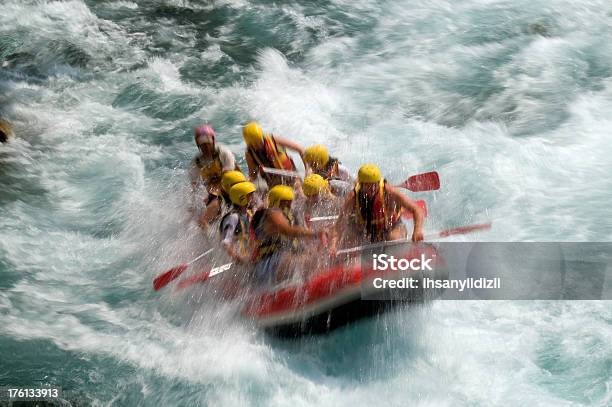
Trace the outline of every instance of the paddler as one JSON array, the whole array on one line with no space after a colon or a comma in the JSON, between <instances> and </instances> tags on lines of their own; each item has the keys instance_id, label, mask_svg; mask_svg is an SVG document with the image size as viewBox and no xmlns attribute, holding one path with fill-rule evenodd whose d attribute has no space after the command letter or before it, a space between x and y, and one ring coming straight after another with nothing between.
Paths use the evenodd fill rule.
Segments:
<instances>
[{"instance_id":1,"label":"paddler","mask_svg":"<svg viewBox=\"0 0 612 407\"><path fill-rule=\"evenodd\" d=\"M326 147L320 144L315 144L306 149L304 155L304 162L307 167L306 172L307 174L311 173L319 175L328 181L331 191L337 196L345 196L352 188L352 182L349 169L341 164L338 158L330 156Z\"/></svg>"},{"instance_id":2,"label":"paddler","mask_svg":"<svg viewBox=\"0 0 612 407\"><path fill-rule=\"evenodd\" d=\"M250 180L254 181L260 174L270 188L276 185L283 184L293 184L293 180L277 175L267 173L262 169L269 168L280 170L297 171L293 161L286 151L288 149L296 152L302 157L304 153L304 149L298 144L287 139L270 134L266 134L258 123L251 122L243 127L243 137L247 146L245 155L248 167Z\"/></svg>"},{"instance_id":3,"label":"paddler","mask_svg":"<svg viewBox=\"0 0 612 407\"><path fill-rule=\"evenodd\" d=\"M326 225L333 224L333 220L318 222L311 224L310 219L316 217L324 217L336 215L341 204L340 199L333 194L330 188L328 181L318 174L310 174L304 179L303 186L303 190L305 197L303 208L304 218L307 224L311 227L316 227L317 230Z\"/></svg>"},{"instance_id":4,"label":"paddler","mask_svg":"<svg viewBox=\"0 0 612 407\"><path fill-rule=\"evenodd\" d=\"M205 202L206 208L199 220L200 227L207 228L208 224L220 214L221 179L224 172L239 169L236 165L233 153L227 147L215 142L216 136L213 128L207 124L196 127L194 134L194 139L200 152L193 160L192 171L192 185L195 187L200 181L204 183L208 194Z\"/></svg>"},{"instance_id":5,"label":"paddler","mask_svg":"<svg viewBox=\"0 0 612 407\"><path fill-rule=\"evenodd\" d=\"M245 176L241 171L237 170L231 170L223 173L221 180L221 188L220 193L221 201L228 210L232 207L232 203L230 193L231 188L235 185L242 182L246 182L247 180Z\"/></svg>"},{"instance_id":6,"label":"paddler","mask_svg":"<svg viewBox=\"0 0 612 407\"><path fill-rule=\"evenodd\" d=\"M372 242L388 241L405 238L407 234L406 227L401 221L401 214L402 208L412 212L414 221L412 236L412 241L416 242L423 240L423 213L416 203L408 198L386 182L377 166L372 164L366 164L361 167L358 172L357 182L353 190L347 196L338 219L336 232L342 237L342 232L346 231L358 240L368 240ZM349 217L349 229L345 229Z\"/></svg>"},{"instance_id":7,"label":"paddler","mask_svg":"<svg viewBox=\"0 0 612 407\"><path fill-rule=\"evenodd\" d=\"M350 181L350 171L345 166L341 164L338 158L330 156L327 148L319 143L306 148L304 155L304 161L307 165L310 172L319 175L328 181L338 179L336 180Z\"/></svg>"},{"instance_id":8,"label":"paddler","mask_svg":"<svg viewBox=\"0 0 612 407\"><path fill-rule=\"evenodd\" d=\"M234 184L229 191L232 207L229 212L222 217L220 225L220 232L223 246L229 256L238 262L244 263L249 261L249 227L252 216L257 204L258 200L255 195L256 187L253 183L244 181Z\"/></svg>"},{"instance_id":9,"label":"paddler","mask_svg":"<svg viewBox=\"0 0 612 407\"><path fill-rule=\"evenodd\" d=\"M291 269L291 262L299 251L299 245L298 238L316 238L319 234L297 224L296 217L291 208L295 197L292 186L278 185L271 188L268 194L268 208L258 210L254 215L251 222L251 237L254 242L254 248L251 259L254 263L254 276L259 285L270 284L283 278Z\"/></svg>"},{"instance_id":10,"label":"paddler","mask_svg":"<svg viewBox=\"0 0 612 407\"><path fill-rule=\"evenodd\" d=\"M334 195L330 188L328 181L318 174L310 174L304 179L303 186L303 190L305 198L302 202L302 208L301 213L303 213L305 224L314 231L322 231L327 230L333 234L335 230L333 228L336 216L343 201L342 199ZM306 258L300 260L304 263L303 272L304 276L329 265L329 257L325 255L312 256L311 253L316 253L321 251L311 245L304 245ZM331 240L336 240L330 238L329 233L326 237Z\"/></svg>"},{"instance_id":11,"label":"paddler","mask_svg":"<svg viewBox=\"0 0 612 407\"><path fill-rule=\"evenodd\" d=\"M13 130L12 132L12 127L7 121L0 119L0 143L7 143L10 138L14 137Z\"/></svg>"}]
</instances>

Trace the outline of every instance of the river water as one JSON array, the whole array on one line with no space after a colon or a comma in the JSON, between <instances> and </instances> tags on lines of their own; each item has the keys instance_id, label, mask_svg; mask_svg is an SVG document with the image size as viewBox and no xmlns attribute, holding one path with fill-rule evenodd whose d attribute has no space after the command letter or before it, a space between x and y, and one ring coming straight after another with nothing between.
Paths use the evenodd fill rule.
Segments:
<instances>
[{"instance_id":1,"label":"river water","mask_svg":"<svg viewBox=\"0 0 612 407\"><path fill-rule=\"evenodd\" d=\"M0 115L13 123L18 139L0 149L0 385L54 385L64 388L66 402L75 405L151 406L162 405L350 406L365 405L480 406L498 405L607 406L612 404L612 304L608 302L435 302L427 306L406 308L352 325L328 335L290 342L269 338L224 310L201 305L198 310L174 292L153 293L150 282L158 273L203 251L203 238L188 212L186 171L194 151L192 128L207 120L244 165L240 125L250 120L305 145L322 141L353 171L363 162L377 162L392 182L435 168L441 175L442 189L413 196L428 201L427 231L492 220L494 229L471 238L492 241L612 241L612 153L612 4L608 1L531 0L395 1L352 0L275 2L238 0L91 1L3 0L0 5Z\"/></svg>"}]
</instances>

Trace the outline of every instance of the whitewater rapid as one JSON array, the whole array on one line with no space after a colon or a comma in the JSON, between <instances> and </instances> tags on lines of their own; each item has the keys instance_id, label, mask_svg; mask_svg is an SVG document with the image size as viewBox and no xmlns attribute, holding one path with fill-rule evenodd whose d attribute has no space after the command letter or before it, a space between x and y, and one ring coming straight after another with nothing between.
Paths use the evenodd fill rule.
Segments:
<instances>
[{"instance_id":1,"label":"whitewater rapid","mask_svg":"<svg viewBox=\"0 0 612 407\"><path fill-rule=\"evenodd\" d=\"M412 194L428 203L427 231L492 220L495 228L471 238L490 241L611 241L612 99L612 3L604 1L380 1L363 0L297 1L280 4L248 0L46 1L4 0L0 6L0 115L13 123L18 138L0 150L0 385L48 384L63 387L68 400L80 405L380 405L511 405L610 405L612 401L612 307L609 302L436 302L424 307L403 309L347 327L328 335L290 343L265 337L247 322L232 318L230 309L214 308L197 294L153 293L150 282L158 273L201 252L206 241L190 216L186 170L194 152L192 128L208 120L245 167L240 125L257 119L265 128L306 145L321 141L352 170L365 162L376 162L392 182L429 169L439 171L443 185L439 192Z\"/></svg>"}]
</instances>

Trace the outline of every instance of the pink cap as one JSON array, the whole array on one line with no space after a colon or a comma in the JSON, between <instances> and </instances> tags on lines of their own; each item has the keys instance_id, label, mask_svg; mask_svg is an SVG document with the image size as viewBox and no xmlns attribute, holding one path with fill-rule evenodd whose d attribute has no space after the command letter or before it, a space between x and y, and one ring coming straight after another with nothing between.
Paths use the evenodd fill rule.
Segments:
<instances>
[{"instance_id":1,"label":"pink cap","mask_svg":"<svg viewBox=\"0 0 612 407\"><path fill-rule=\"evenodd\" d=\"M207 141L214 143L215 139L215 134L214 130L211 126L207 125L201 125L195 128L195 138L197 143L200 144ZM202 137L205 137L209 140L201 140L201 142L198 140Z\"/></svg>"}]
</instances>

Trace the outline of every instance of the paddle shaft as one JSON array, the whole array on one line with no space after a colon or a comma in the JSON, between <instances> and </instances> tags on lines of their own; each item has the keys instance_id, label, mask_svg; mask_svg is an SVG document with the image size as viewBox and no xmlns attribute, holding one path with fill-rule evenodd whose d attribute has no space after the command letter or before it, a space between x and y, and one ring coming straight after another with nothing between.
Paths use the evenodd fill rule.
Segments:
<instances>
[{"instance_id":1,"label":"paddle shaft","mask_svg":"<svg viewBox=\"0 0 612 407\"><path fill-rule=\"evenodd\" d=\"M202 258L206 255L213 251L213 249L211 248L204 252L200 255L195 258L189 262L188 261L187 265L191 265L192 264L198 260Z\"/></svg>"},{"instance_id":2,"label":"paddle shaft","mask_svg":"<svg viewBox=\"0 0 612 407\"><path fill-rule=\"evenodd\" d=\"M233 263L229 263L213 268L209 271L198 274L185 279L179 282L177 289L180 290L197 283L202 283L214 276L222 273L230 269Z\"/></svg>"},{"instance_id":3,"label":"paddle shaft","mask_svg":"<svg viewBox=\"0 0 612 407\"><path fill-rule=\"evenodd\" d=\"M300 178L301 176L298 172L294 171L278 169L267 167L261 167L262 171L272 174L277 175L296 178Z\"/></svg>"},{"instance_id":4,"label":"paddle shaft","mask_svg":"<svg viewBox=\"0 0 612 407\"><path fill-rule=\"evenodd\" d=\"M471 225L445 230L424 236L424 240L430 240L436 238L442 238L454 235L471 233L477 231L490 229L492 224L488 223ZM407 243L412 243L411 239L405 238L407 239L401 239L370 244L341 250L336 253L338 255L352 253L369 249L385 246Z\"/></svg>"},{"instance_id":5,"label":"paddle shaft","mask_svg":"<svg viewBox=\"0 0 612 407\"><path fill-rule=\"evenodd\" d=\"M402 183L397 185L397 187L407 189L413 192L421 192L425 191L436 190L440 188L439 175L435 172L431 172L415 175L410 177ZM267 167L261 167L262 171L271 174L288 177L297 178L301 178L301 176L298 172L294 171L278 169Z\"/></svg>"},{"instance_id":6,"label":"paddle shaft","mask_svg":"<svg viewBox=\"0 0 612 407\"><path fill-rule=\"evenodd\" d=\"M310 218L308 221L310 222L327 221L334 220L338 219L339 215L330 215L328 216L322 216ZM426 203L424 200L418 200L414 202L423 210L425 218L428 213ZM402 210L402 217L408 220L412 219L412 213L406 210Z\"/></svg>"},{"instance_id":7,"label":"paddle shaft","mask_svg":"<svg viewBox=\"0 0 612 407\"><path fill-rule=\"evenodd\" d=\"M203 257L213 251L212 247L206 251L192 260L188 263L183 263L170 269L156 277L153 281L153 287L156 292L161 289L180 276L190 265Z\"/></svg>"}]
</instances>

